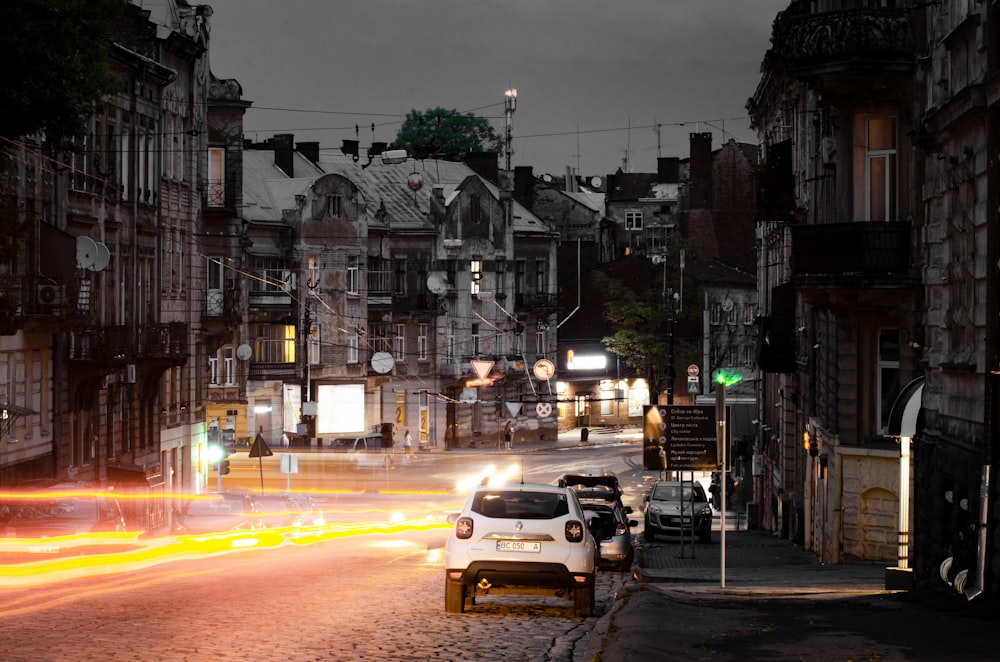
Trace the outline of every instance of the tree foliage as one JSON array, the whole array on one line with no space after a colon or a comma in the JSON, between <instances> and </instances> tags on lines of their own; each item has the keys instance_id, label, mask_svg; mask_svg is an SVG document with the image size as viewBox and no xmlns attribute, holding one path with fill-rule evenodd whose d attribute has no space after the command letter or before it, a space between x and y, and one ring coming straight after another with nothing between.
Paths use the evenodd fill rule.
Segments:
<instances>
[{"instance_id":1,"label":"tree foliage","mask_svg":"<svg viewBox=\"0 0 1000 662\"><path fill-rule=\"evenodd\" d=\"M653 395L666 390L669 379L671 324L671 310L669 296L664 298L664 281L628 282L612 278L601 272L594 272L594 286L604 302L604 317L617 331L601 340L608 351L621 357L624 363L646 377ZM666 288L678 295L674 298L672 331L674 348L673 359L675 374L682 374L684 367L691 363L697 363L700 355L700 285L688 276L684 279L683 302L679 300L681 287L679 270L674 270L666 273ZM688 256L693 252L688 248Z\"/></svg>"},{"instance_id":2,"label":"tree foliage","mask_svg":"<svg viewBox=\"0 0 1000 662\"><path fill-rule=\"evenodd\" d=\"M0 61L6 63L4 74L0 79L0 136L15 138L42 130L50 141L83 133L87 121L106 95L121 89L121 82L111 73L107 56L110 32L114 19L123 13L129 3L125 0L8 0L0 3Z\"/></svg>"},{"instance_id":3,"label":"tree foliage","mask_svg":"<svg viewBox=\"0 0 1000 662\"><path fill-rule=\"evenodd\" d=\"M487 119L475 116L471 113L462 113L437 107L423 112L412 110L408 112L392 146L393 149L404 149L415 158L435 158L454 161L460 160L469 153L483 151L499 151L501 147L500 139Z\"/></svg>"}]
</instances>

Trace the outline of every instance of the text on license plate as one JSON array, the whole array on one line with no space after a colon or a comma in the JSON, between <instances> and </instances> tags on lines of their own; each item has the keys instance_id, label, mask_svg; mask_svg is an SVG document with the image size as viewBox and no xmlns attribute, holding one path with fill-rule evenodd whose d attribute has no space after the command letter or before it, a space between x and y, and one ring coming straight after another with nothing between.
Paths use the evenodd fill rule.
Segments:
<instances>
[{"instance_id":1,"label":"text on license plate","mask_svg":"<svg viewBox=\"0 0 1000 662\"><path fill-rule=\"evenodd\" d=\"M496 550L499 552L519 552L540 553L541 549L541 543L537 542L498 540L496 544Z\"/></svg>"}]
</instances>

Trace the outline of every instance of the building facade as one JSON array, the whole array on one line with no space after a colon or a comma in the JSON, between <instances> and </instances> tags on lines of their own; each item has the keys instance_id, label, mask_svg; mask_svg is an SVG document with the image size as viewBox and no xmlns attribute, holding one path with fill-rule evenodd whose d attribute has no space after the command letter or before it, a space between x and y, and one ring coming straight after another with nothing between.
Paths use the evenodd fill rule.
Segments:
<instances>
[{"instance_id":1,"label":"building facade","mask_svg":"<svg viewBox=\"0 0 1000 662\"><path fill-rule=\"evenodd\" d=\"M996 162L988 156L996 147L995 93L990 82L998 64L997 10L992 3L964 2L929 3L844 0L840 2L796 1L777 17L758 87L748 106L764 146L758 237L758 277L761 305L761 424L769 427L756 450L764 462L756 499L771 506L766 525L800 540L828 561L884 561L922 584L950 584L970 598L996 587L997 563L989 533L996 530L989 475L996 458L997 269Z\"/></svg>"}]
</instances>

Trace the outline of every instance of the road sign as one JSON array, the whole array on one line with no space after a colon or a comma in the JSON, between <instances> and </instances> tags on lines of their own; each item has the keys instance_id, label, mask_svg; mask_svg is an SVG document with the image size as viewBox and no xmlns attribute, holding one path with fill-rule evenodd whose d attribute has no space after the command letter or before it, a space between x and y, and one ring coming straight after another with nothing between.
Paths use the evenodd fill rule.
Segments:
<instances>
[{"instance_id":1,"label":"road sign","mask_svg":"<svg viewBox=\"0 0 1000 662\"><path fill-rule=\"evenodd\" d=\"M718 464L717 427L714 406L694 406L669 405L650 407L644 411L644 468L654 470L685 471L704 471L716 469ZM666 464L665 468L659 452L662 448L666 453Z\"/></svg>"},{"instance_id":2,"label":"road sign","mask_svg":"<svg viewBox=\"0 0 1000 662\"><path fill-rule=\"evenodd\" d=\"M547 381L555 374L555 367L552 361L547 359L540 359L534 363L533 370L534 376L540 381Z\"/></svg>"},{"instance_id":3,"label":"road sign","mask_svg":"<svg viewBox=\"0 0 1000 662\"><path fill-rule=\"evenodd\" d=\"M687 369L687 373L689 377L697 377L700 373L699 367L695 364L690 364Z\"/></svg>"},{"instance_id":4,"label":"road sign","mask_svg":"<svg viewBox=\"0 0 1000 662\"><path fill-rule=\"evenodd\" d=\"M266 457L271 456L274 454L264 440L262 433L258 432L249 452L248 457L252 458L259 457Z\"/></svg>"},{"instance_id":5,"label":"road sign","mask_svg":"<svg viewBox=\"0 0 1000 662\"><path fill-rule=\"evenodd\" d=\"M543 418L547 417L551 415L553 410L551 403L547 402L538 402L536 405L536 413L539 417Z\"/></svg>"}]
</instances>

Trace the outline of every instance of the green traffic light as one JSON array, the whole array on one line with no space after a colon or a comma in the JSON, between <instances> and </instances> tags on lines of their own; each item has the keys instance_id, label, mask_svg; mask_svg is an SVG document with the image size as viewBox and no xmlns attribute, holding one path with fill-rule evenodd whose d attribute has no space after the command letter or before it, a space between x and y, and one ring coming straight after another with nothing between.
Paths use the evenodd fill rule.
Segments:
<instances>
[{"instance_id":1,"label":"green traffic light","mask_svg":"<svg viewBox=\"0 0 1000 662\"><path fill-rule=\"evenodd\" d=\"M720 369L716 372L715 383L725 387L729 387L741 381L742 377L738 371L731 369Z\"/></svg>"},{"instance_id":2,"label":"green traffic light","mask_svg":"<svg viewBox=\"0 0 1000 662\"><path fill-rule=\"evenodd\" d=\"M211 464L217 464L224 458L224 451L221 445L212 443L207 446L206 455L207 461Z\"/></svg>"}]
</instances>

